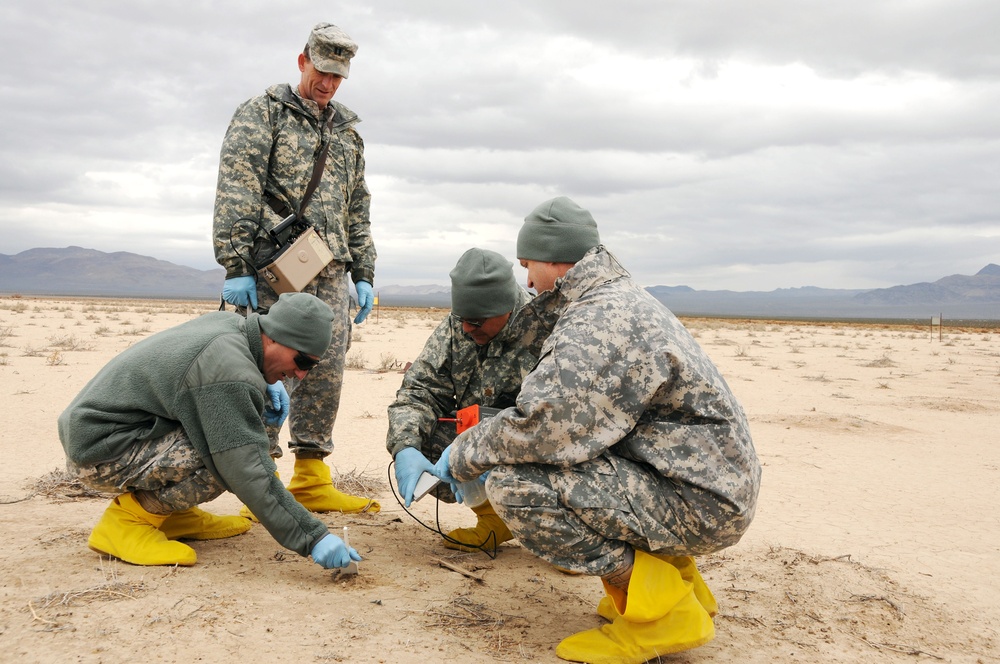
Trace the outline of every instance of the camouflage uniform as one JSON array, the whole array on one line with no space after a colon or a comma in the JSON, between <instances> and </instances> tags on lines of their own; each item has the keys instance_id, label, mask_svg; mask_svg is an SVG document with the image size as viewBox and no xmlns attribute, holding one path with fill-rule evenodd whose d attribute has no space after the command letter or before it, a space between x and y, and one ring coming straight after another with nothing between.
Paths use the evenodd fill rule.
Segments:
<instances>
[{"instance_id":1,"label":"camouflage uniform","mask_svg":"<svg viewBox=\"0 0 1000 664\"><path fill-rule=\"evenodd\" d=\"M213 500L226 491L225 487L208 469L183 430L178 428L163 436L143 441L137 441L123 456L91 465L80 465L67 458L67 472L89 487L99 491L119 493L138 491L148 491L162 508L158 513L163 514L186 510L193 506Z\"/></svg>"},{"instance_id":2,"label":"camouflage uniform","mask_svg":"<svg viewBox=\"0 0 1000 664\"><path fill-rule=\"evenodd\" d=\"M289 425L292 437L289 449L300 458L323 458L333 451L332 432L340 402L346 355L351 345L351 300L343 264L332 263L302 290L317 297L329 305L334 314L330 348L320 361L302 380L288 378L285 382L290 398ZM278 296L269 288L258 288L258 304L265 311L276 302ZM283 455L278 443L279 427L268 426L267 430L271 445L270 453L273 458L279 458Z\"/></svg>"},{"instance_id":3,"label":"camouflage uniform","mask_svg":"<svg viewBox=\"0 0 1000 664\"><path fill-rule=\"evenodd\" d=\"M406 374L393 402L388 408L389 425L386 446L393 458L403 447L415 447L434 463L456 434L454 424L437 422L440 417L453 416L456 410L472 405L501 409L513 405L523 378L534 366L535 356L512 331L510 321L486 346L479 346L462 331L463 324L449 316L439 324ZM521 288L514 312L529 302L532 297ZM443 490L436 494L443 500L453 502L454 498L450 490Z\"/></svg>"},{"instance_id":4,"label":"camouflage uniform","mask_svg":"<svg viewBox=\"0 0 1000 664\"><path fill-rule=\"evenodd\" d=\"M265 201L266 194L293 210L298 209L308 184L321 142L328 139L330 146L324 173L304 212L303 219L319 233L334 255L334 261L303 290L319 297L334 309L333 341L322 362L299 384L287 386L291 396L290 450L302 458L324 458L333 450L332 431L339 406L345 358L350 344L351 324L350 301L346 274L349 270L354 281L374 282L375 247L371 238L369 212L370 194L365 181L364 145L354 126L360 119L350 109L332 99L323 111L314 102L301 98L290 85L280 84L241 105L234 115L222 146L214 219L214 244L217 261L226 269L226 278L256 274L251 264L271 250L264 232L283 220ZM264 280L257 281L258 305L265 311L278 297ZM276 429L269 429L273 457L281 456Z\"/></svg>"},{"instance_id":5,"label":"camouflage uniform","mask_svg":"<svg viewBox=\"0 0 1000 664\"><path fill-rule=\"evenodd\" d=\"M753 519L761 473L745 414L715 366L673 314L637 285L602 245L590 250L556 285L523 308L513 326L539 327L539 320L557 318L541 349L538 364L525 380L515 405L456 438L450 457L451 473L464 482L492 469L486 487L493 507L524 547L557 566L595 576L617 571L629 548L671 555L698 555L736 544Z\"/></svg>"}]
</instances>

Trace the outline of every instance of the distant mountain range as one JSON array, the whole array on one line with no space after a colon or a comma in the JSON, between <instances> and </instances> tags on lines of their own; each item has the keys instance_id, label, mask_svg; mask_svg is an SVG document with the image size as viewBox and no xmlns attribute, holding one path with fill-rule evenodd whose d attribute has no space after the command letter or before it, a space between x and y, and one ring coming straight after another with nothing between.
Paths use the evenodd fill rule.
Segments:
<instances>
[{"instance_id":1,"label":"distant mountain range","mask_svg":"<svg viewBox=\"0 0 1000 664\"><path fill-rule=\"evenodd\" d=\"M973 276L951 275L935 281L870 290L831 289L811 287L780 289L769 291L698 291L686 286L653 286L646 289L678 315L690 315L809 318L902 318L923 319L940 314L949 319L1000 320L1000 266L990 263ZM224 277L223 269L200 270L128 252L109 253L77 247L32 249L13 255L0 255L0 293L69 296L108 296L181 299L214 299L219 297ZM385 285L377 288L381 304L389 306L450 307L450 287L440 285L408 286Z\"/></svg>"},{"instance_id":2,"label":"distant mountain range","mask_svg":"<svg viewBox=\"0 0 1000 664\"><path fill-rule=\"evenodd\" d=\"M652 286L646 289L678 315L721 315L764 317L928 319L939 314L949 319L1000 320L1000 266L990 263L973 276L953 275L934 281L869 290L829 289L810 287L743 292L729 291L696 291L687 287Z\"/></svg>"},{"instance_id":3,"label":"distant mountain range","mask_svg":"<svg viewBox=\"0 0 1000 664\"><path fill-rule=\"evenodd\" d=\"M46 295L85 296L111 296L192 299L219 298L224 277L224 269L199 270L150 257L127 252L108 253L74 246L63 248L35 248L13 255L0 255L0 292Z\"/></svg>"}]
</instances>

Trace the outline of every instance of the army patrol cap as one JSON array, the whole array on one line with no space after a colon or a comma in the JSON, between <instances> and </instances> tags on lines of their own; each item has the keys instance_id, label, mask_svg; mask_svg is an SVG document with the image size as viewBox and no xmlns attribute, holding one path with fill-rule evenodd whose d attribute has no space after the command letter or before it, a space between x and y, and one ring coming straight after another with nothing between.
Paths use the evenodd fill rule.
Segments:
<instances>
[{"instance_id":1,"label":"army patrol cap","mask_svg":"<svg viewBox=\"0 0 1000 664\"><path fill-rule=\"evenodd\" d=\"M348 78L350 67L350 62L356 53L358 46L345 32L335 25L323 22L316 25L310 34L307 44L310 61L319 72L336 74L344 78Z\"/></svg>"},{"instance_id":2,"label":"army patrol cap","mask_svg":"<svg viewBox=\"0 0 1000 664\"><path fill-rule=\"evenodd\" d=\"M539 205L526 217L517 239L517 259L564 263L576 263L592 248L601 244L596 222L592 215L569 198L563 196L546 201Z\"/></svg>"},{"instance_id":3,"label":"army patrol cap","mask_svg":"<svg viewBox=\"0 0 1000 664\"><path fill-rule=\"evenodd\" d=\"M310 293L281 293L277 302L271 306L268 312L260 316L259 321L260 328L266 335L279 344L310 355L320 357L327 351L332 339L332 327L333 313L329 306Z\"/></svg>"},{"instance_id":4,"label":"army patrol cap","mask_svg":"<svg viewBox=\"0 0 1000 664\"><path fill-rule=\"evenodd\" d=\"M462 318L473 319L489 318L512 312L517 303L520 288L517 283L512 270L512 263L496 252L478 248L473 248L466 251L460 258L454 269L450 272L451 282L452 313Z\"/></svg>"}]
</instances>

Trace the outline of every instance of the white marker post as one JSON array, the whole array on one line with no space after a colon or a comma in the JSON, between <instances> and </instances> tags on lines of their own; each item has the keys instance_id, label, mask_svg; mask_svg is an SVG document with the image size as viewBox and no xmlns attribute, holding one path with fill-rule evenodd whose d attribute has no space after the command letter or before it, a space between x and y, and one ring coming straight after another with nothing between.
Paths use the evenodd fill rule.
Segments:
<instances>
[{"instance_id":1,"label":"white marker post","mask_svg":"<svg viewBox=\"0 0 1000 664\"><path fill-rule=\"evenodd\" d=\"M352 559L347 566L348 567L340 568L340 575L358 575L358 563ZM348 534L348 526L343 526L343 540L346 547L350 550L350 544Z\"/></svg>"}]
</instances>

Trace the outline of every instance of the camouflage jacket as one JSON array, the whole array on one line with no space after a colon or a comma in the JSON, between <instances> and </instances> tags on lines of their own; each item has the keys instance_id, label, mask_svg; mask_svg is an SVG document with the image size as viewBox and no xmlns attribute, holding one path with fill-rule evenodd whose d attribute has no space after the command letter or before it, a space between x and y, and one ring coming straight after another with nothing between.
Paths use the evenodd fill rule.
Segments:
<instances>
[{"instance_id":1,"label":"camouflage jacket","mask_svg":"<svg viewBox=\"0 0 1000 664\"><path fill-rule=\"evenodd\" d=\"M556 283L555 289L541 294L520 311L515 326L559 314L541 349L537 365L524 380L516 404L456 438L450 456L451 473L459 481L467 481L496 466L536 463L567 467L602 456L617 468L618 459L647 463L676 487L693 486L696 494L714 496L727 513L751 519L756 503L761 473L745 414L719 371L677 318L636 283L603 245L591 250Z\"/></svg>"},{"instance_id":2,"label":"camouflage jacket","mask_svg":"<svg viewBox=\"0 0 1000 664\"><path fill-rule=\"evenodd\" d=\"M456 410L475 404L493 408L504 408L513 405L523 378L534 366L535 357L520 341L520 337L512 333L511 321L485 346L481 347L463 333L461 323L448 316L439 324L406 374L393 402L388 408L389 425L386 446L392 457L405 446L422 449L439 417L445 416ZM530 301L531 296L522 289L515 311Z\"/></svg>"},{"instance_id":3,"label":"camouflage jacket","mask_svg":"<svg viewBox=\"0 0 1000 664\"><path fill-rule=\"evenodd\" d=\"M294 210L298 209L310 179L322 140L328 138L330 146L324 173L305 210L303 217L327 243L336 261L349 264L354 281L364 280L373 283L376 254L370 231L370 194L365 181L364 145L354 126L360 119L349 108L332 100L322 113L315 103L300 98L287 83L270 87L266 93L246 101L236 110L222 145L214 215L213 234L216 259L226 270L226 278L254 274L247 261L256 262L259 253L271 249L264 234L282 220L265 201L265 192Z\"/></svg>"}]
</instances>

